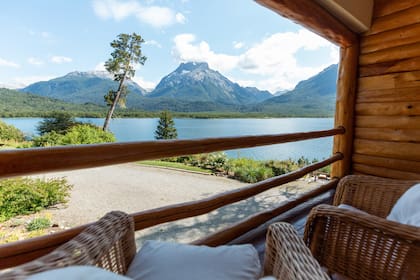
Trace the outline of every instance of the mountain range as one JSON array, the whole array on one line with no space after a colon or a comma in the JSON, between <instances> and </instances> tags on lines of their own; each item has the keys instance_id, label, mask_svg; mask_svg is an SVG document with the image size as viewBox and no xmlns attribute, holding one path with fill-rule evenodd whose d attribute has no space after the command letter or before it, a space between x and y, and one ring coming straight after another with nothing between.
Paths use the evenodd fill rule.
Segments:
<instances>
[{"instance_id":1,"label":"mountain range","mask_svg":"<svg viewBox=\"0 0 420 280\"><path fill-rule=\"evenodd\" d=\"M190 62L180 64L178 68L163 78L152 92L148 92L131 80L127 82L130 93L127 98L127 109L151 111L168 110L183 112L267 112L287 116L321 116L332 115L334 111L335 95L337 75L337 65L332 65L313 77L299 83L293 90L279 93L275 96L269 92L250 87L243 87L231 81L218 72L209 68L207 63ZM115 89L118 85L107 72L72 72L64 76L47 81L33 83L20 91L73 103L82 104L90 103L104 106L104 94L111 88Z\"/></svg>"}]
</instances>

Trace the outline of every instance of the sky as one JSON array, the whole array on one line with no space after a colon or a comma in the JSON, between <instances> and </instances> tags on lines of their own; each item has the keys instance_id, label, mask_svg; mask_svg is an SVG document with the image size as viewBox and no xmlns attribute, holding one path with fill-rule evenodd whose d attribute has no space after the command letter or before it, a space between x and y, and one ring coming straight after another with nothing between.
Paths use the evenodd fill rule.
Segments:
<instances>
[{"instance_id":1,"label":"sky","mask_svg":"<svg viewBox=\"0 0 420 280\"><path fill-rule=\"evenodd\" d=\"M141 35L145 41L141 50L147 58L146 64L137 66L136 74L133 80L146 89L153 89L163 77L174 71L181 62L207 62L210 67L242 86L252 86L274 93L281 90L292 89L299 81L309 78L330 65L338 62L338 48L324 39L299 26L251 0L70 0L15 0L2 2L0 13L0 31L2 35L2 42L0 46L0 87L20 88L35 82L62 76L73 71L97 71L104 70L103 63L110 58L112 50L109 43L121 33L136 33Z\"/></svg>"}]
</instances>

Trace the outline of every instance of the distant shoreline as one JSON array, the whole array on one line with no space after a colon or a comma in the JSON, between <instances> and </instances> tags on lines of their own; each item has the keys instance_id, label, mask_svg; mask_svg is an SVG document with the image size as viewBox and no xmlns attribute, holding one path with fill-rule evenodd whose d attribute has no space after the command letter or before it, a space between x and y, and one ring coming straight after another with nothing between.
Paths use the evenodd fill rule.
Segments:
<instances>
[{"instance_id":1,"label":"distant shoreline","mask_svg":"<svg viewBox=\"0 0 420 280\"><path fill-rule=\"evenodd\" d=\"M171 113L174 118L190 119L258 119L267 118L265 119L274 118L333 118L334 115L284 115L280 113L251 113L229 112L175 112L171 111ZM50 111L27 113L16 112L0 113L0 118L43 118L52 116L57 110L53 111ZM130 118L158 118L160 111L153 112L133 111L123 112L117 111L115 118L119 118L123 119ZM66 111L75 117L80 118L105 118L105 112L92 112L88 114L85 112Z\"/></svg>"}]
</instances>

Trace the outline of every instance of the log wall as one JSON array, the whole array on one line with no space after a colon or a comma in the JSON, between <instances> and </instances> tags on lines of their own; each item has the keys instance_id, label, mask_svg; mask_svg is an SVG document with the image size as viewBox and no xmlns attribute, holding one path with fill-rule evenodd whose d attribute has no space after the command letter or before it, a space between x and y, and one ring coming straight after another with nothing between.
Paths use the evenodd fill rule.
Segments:
<instances>
[{"instance_id":1,"label":"log wall","mask_svg":"<svg viewBox=\"0 0 420 280\"><path fill-rule=\"evenodd\" d=\"M352 164L353 172L393 178L410 179L420 179L420 0L376 0L374 10L372 26L369 31L361 35L360 42L360 48L358 82L355 110L355 122Z\"/></svg>"}]
</instances>

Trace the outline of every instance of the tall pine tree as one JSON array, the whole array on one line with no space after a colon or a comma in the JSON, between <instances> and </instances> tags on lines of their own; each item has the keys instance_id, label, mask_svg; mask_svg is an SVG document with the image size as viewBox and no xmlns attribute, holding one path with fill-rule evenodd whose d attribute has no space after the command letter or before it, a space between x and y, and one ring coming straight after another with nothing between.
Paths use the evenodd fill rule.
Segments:
<instances>
[{"instance_id":1,"label":"tall pine tree","mask_svg":"<svg viewBox=\"0 0 420 280\"><path fill-rule=\"evenodd\" d=\"M155 132L155 139L159 140L164 139L176 139L177 137L177 131L175 125L175 124L169 111L164 111L160 113L160 117L157 128Z\"/></svg>"},{"instance_id":2,"label":"tall pine tree","mask_svg":"<svg viewBox=\"0 0 420 280\"><path fill-rule=\"evenodd\" d=\"M115 49L111 54L112 58L105 62L105 69L114 76L114 80L119 83L118 89L116 90L111 89L104 97L106 104L110 107L104 122L103 129L105 131L107 130L111 119L117 104L124 107L126 98L128 92L127 88L124 84L125 80L134 77L135 73L135 66L139 64L143 66L147 58L142 55L141 44L145 42L142 37L136 33L128 34L123 33L118 35L117 39L111 42L111 47Z\"/></svg>"}]
</instances>

